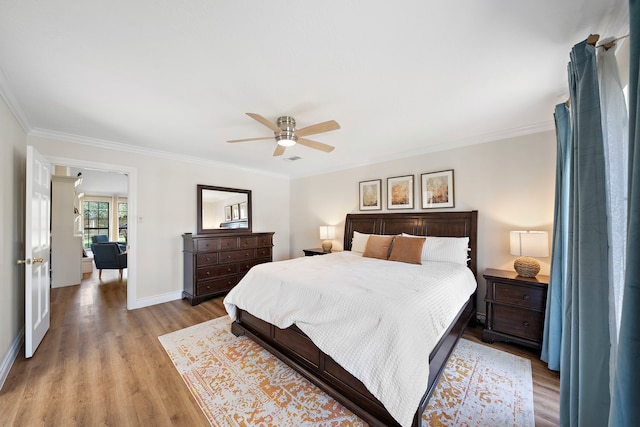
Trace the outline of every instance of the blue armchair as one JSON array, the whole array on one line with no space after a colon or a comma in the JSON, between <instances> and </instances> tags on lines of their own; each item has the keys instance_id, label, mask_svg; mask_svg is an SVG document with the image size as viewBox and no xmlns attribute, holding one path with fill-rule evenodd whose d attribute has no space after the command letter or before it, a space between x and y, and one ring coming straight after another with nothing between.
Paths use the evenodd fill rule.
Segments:
<instances>
[{"instance_id":1,"label":"blue armchair","mask_svg":"<svg viewBox=\"0 0 640 427\"><path fill-rule=\"evenodd\" d=\"M127 252L120 252L120 248L116 242L108 242L106 243L93 243L92 248L96 268L99 269L99 277L101 280L102 270L105 269L118 269L120 273L120 280L122 280L123 274L123 269L127 267Z\"/></svg>"},{"instance_id":2,"label":"blue armchair","mask_svg":"<svg viewBox=\"0 0 640 427\"><path fill-rule=\"evenodd\" d=\"M107 235L96 235L91 237L92 241L91 249L93 253L94 251L94 245L97 243L109 243L109 240ZM121 252L125 252L126 250L126 244L121 243L117 242L112 242L117 244L119 247Z\"/></svg>"}]
</instances>

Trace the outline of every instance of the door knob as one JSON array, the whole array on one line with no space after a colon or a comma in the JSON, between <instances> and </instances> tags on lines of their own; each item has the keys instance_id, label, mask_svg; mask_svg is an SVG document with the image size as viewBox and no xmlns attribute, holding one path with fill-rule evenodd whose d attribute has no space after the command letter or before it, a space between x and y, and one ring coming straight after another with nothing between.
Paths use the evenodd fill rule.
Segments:
<instances>
[{"instance_id":1,"label":"door knob","mask_svg":"<svg viewBox=\"0 0 640 427\"><path fill-rule=\"evenodd\" d=\"M45 260L42 258L34 258L33 260L29 258L28 258L24 260L17 260L17 264L24 264L28 265L32 264L41 263Z\"/></svg>"}]
</instances>

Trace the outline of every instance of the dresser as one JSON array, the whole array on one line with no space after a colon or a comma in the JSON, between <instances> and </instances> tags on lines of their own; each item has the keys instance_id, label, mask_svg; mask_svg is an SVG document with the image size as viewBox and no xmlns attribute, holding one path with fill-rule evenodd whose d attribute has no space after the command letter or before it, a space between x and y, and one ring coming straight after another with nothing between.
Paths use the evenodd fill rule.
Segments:
<instances>
[{"instance_id":1,"label":"dresser","mask_svg":"<svg viewBox=\"0 0 640 427\"><path fill-rule=\"evenodd\" d=\"M205 300L224 294L234 287L245 274L255 265L272 261L273 232L259 233L237 233L205 235L183 234L184 273L183 299L188 299L193 306Z\"/></svg>"},{"instance_id":2,"label":"dresser","mask_svg":"<svg viewBox=\"0 0 640 427\"><path fill-rule=\"evenodd\" d=\"M511 342L539 349L541 348L548 285L549 277L540 274L533 278L520 277L516 272L502 270L486 269L483 275L486 281L486 325L481 338L487 342L502 341Z\"/></svg>"}]
</instances>

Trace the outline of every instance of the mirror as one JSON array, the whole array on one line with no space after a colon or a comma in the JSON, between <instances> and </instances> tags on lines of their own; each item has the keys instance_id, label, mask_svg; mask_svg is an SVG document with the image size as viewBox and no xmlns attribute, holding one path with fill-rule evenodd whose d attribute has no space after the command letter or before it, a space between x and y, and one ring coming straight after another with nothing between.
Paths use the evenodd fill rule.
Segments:
<instances>
[{"instance_id":1,"label":"mirror","mask_svg":"<svg viewBox=\"0 0 640 427\"><path fill-rule=\"evenodd\" d=\"M197 234L213 233L251 232L251 191L247 190L203 185L197 185Z\"/></svg>"}]
</instances>

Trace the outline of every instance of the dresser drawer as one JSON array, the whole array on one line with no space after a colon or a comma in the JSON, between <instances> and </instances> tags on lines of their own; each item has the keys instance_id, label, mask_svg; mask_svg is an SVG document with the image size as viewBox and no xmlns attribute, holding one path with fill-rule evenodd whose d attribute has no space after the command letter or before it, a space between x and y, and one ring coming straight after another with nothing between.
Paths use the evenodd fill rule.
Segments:
<instances>
[{"instance_id":1,"label":"dresser drawer","mask_svg":"<svg viewBox=\"0 0 640 427\"><path fill-rule=\"evenodd\" d=\"M226 238L221 238L220 241L220 250L238 249L238 238L236 237L228 237Z\"/></svg>"},{"instance_id":2,"label":"dresser drawer","mask_svg":"<svg viewBox=\"0 0 640 427\"><path fill-rule=\"evenodd\" d=\"M237 276L228 276L230 277L203 281L198 283L197 288L197 295L202 295L211 293L216 292L220 292L229 290L237 284L238 280Z\"/></svg>"},{"instance_id":3,"label":"dresser drawer","mask_svg":"<svg viewBox=\"0 0 640 427\"><path fill-rule=\"evenodd\" d=\"M247 260L254 260L255 250L253 249L247 249L245 250L229 251L220 253L220 263L233 262Z\"/></svg>"},{"instance_id":4,"label":"dresser drawer","mask_svg":"<svg viewBox=\"0 0 640 427\"><path fill-rule=\"evenodd\" d=\"M197 278L200 279L215 278L213 277L228 275L237 273L237 264L228 264L226 265L221 265L197 269Z\"/></svg>"},{"instance_id":5,"label":"dresser drawer","mask_svg":"<svg viewBox=\"0 0 640 427\"><path fill-rule=\"evenodd\" d=\"M239 247L242 248L253 248L257 246L257 237L253 236L248 236L246 237L242 237L240 238Z\"/></svg>"},{"instance_id":6,"label":"dresser drawer","mask_svg":"<svg viewBox=\"0 0 640 427\"><path fill-rule=\"evenodd\" d=\"M545 289L539 287L527 286L497 282L494 283L494 299L496 303L506 303L539 310L544 311Z\"/></svg>"},{"instance_id":7,"label":"dresser drawer","mask_svg":"<svg viewBox=\"0 0 640 427\"><path fill-rule=\"evenodd\" d=\"M258 247L267 246L272 246L272 235L260 235L258 236L257 237L257 245Z\"/></svg>"},{"instance_id":8,"label":"dresser drawer","mask_svg":"<svg viewBox=\"0 0 640 427\"><path fill-rule=\"evenodd\" d=\"M196 247L198 252L211 252L218 251L219 247L220 239L216 238L207 238L203 239L198 239L196 242Z\"/></svg>"},{"instance_id":9,"label":"dresser drawer","mask_svg":"<svg viewBox=\"0 0 640 427\"><path fill-rule=\"evenodd\" d=\"M529 310L525 310L515 307L493 304L494 316L493 330L516 336L534 341L540 341L542 336L543 326L543 317L542 313Z\"/></svg>"},{"instance_id":10,"label":"dresser drawer","mask_svg":"<svg viewBox=\"0 0 640 427\"><path fill-rule=\"evenodd\" d=\"M197 254L196 257L196 266L199 267L214 265L218 263L218 253L214 252L212 253L207 253Z\"/></svg>"},{"instance_id":11,"label":"dresser drawer","mask_svg":"<svg viewBox=\"0 0 640 427\"><path fill-rule=\"evenodd\" d=\"M270 259L258 259L249 261L245 262L242 262L238 263L238 272L241 273L245 273L250 270L253 266L264 263L269 262L270 262Z\"/></svg>"},{"instance_id":12,"label":"dresser drawer","mask_svg":"<svg viewBox=\"0 0 640 427\"><path fill-rule=\"evenodd\" d=\"M261 248L257 248L256 251L256 258L269 258L269 260L272 256L272 248L270 247L263 247Z\"/></svg>"}]
</instances>

